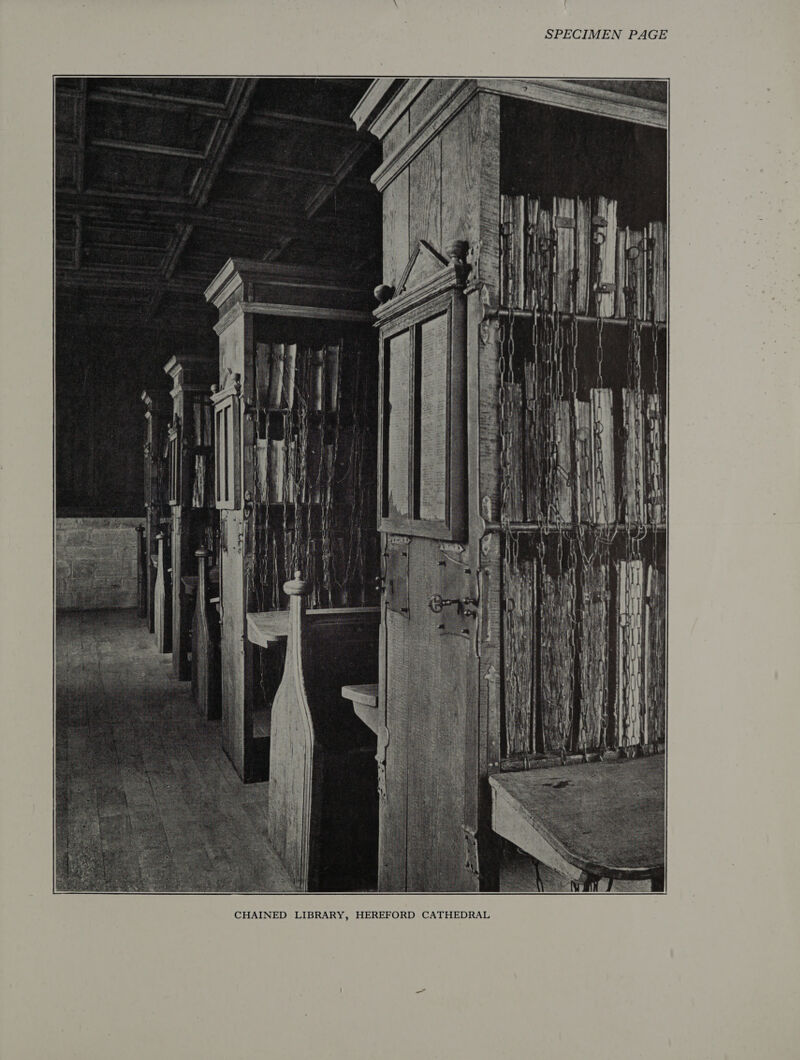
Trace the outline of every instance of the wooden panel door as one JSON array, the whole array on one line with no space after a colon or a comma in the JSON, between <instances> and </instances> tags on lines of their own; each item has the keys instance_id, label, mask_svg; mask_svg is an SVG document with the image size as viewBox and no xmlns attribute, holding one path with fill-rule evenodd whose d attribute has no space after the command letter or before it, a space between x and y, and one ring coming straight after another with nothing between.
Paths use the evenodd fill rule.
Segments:
<instances>
[{"instance_id":1,"label":"wooden panel door","mask_svg":"<svg viewBox=\"0 0 800 1060\"><path fill-rule=\"evenodd\" d=\"M385 714L385 796L381 802L379 889L391 891L471 891L480 889L478 875L467 866L469 845L465 829L465 807L477 777L468 751L477 713L477 667L472 638L455 633L443 634L440 628L442 615L431 610L428 602L440 591L442 554L440 541L414 538L390 544L387 550L406 549L408 554L408 615L392 611L389 600L384 612L381 698ZM470 569L468 548L458 556ZM474 619L464 619L468 629Z\"/></svg>"}]
</instances>

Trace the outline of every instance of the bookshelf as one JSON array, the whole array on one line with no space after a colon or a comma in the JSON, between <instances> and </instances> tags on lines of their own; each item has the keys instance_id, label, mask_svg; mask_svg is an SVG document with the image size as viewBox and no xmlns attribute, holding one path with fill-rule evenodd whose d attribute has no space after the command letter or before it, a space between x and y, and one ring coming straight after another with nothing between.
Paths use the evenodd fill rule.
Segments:
<instances>
[{"instance_id":1,"label":"bookshelf","mask_svg":"<svg viewBox=\"0 0 800 1060\"><path fill-rule=\"evenodd\" d=\"M228 261L206 292L206 298L220 311L216 328L220 345L218 380L212 395L218 475L215 500L220 520L220 586L222 621L222 745L244 781L266 780L269 760L270 705L282 671L281 648L258 653L247 637L247 614L286 610L289 603L282 586L300 569L310 586L310 608L364 607L377 603L378 547L376 524L377 369L368 290L332 270L237 260Z\"/></svg>"},{"instance_id":2,"label":"bookshelf","mask_svg":"<svg viewBox=\"0 0 800 1060\"><path fill-rule=\"evenodd\" d=\"M172 659L174 676L183 681L191 678L190 656L193 601L187 594L183 579L197 573L196 549L204 546L210 554L209 567L213 566L217 551L218 522L214 500L214 480L213 420L210 387L216 376L216 365L213 359L197 355L183 354L173 357L165 364L164 371L171 378L172 417L167 430L167 483L168 501L171 511L171 546L170 555L172 607Z\"/></svg>"},{"instance_id":3,"label":"bookshelf","mask_svg":"<svg viewBox=\"0 0 800 1060\"><path fill-rule=\"evenodd\" d=\"M408 78L376 81L353 112L355 123L381 138L384 159L372 179L383 195L384 265L378 319L384 341L404 302L415 301L422 318L450 261L466 321L459 351L440 345L441 358L465 358L466 385L457 410L466 455L464 532L455 541L434 527L417 537L410 528L387 526L382 541L385 568L378 749L381 784L380 890L474 890L498 887L498 861L488 780L491 774L611 757L652 755L665 749L667 436L667 84L496 78L450 79ZM440 258L441 268L408 280L423 243ZM411 431L408 452L410 475L418 460Z\"/></svg>"}]
</instances>

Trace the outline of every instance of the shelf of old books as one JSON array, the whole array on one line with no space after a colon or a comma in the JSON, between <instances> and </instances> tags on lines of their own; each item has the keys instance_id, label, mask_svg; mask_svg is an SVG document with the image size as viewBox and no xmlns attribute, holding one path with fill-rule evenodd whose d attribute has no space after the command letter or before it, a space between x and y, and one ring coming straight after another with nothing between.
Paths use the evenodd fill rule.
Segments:
<instances>
[{"instance_id":1,"label":"shelf of old books","mask_svg":"<svg viewBox=\"0 0 800 1060\"><path fill-rule=\"evenodd\" d=\"M666 137L663 130L504 99L501 114L500 245L499 304L485 310L499 325L500 514L494 525L503 537L503 767L547 756L650 753L664 748L666 659L667 387L667 327Z\"/></svg>"},{"instance_id":2,"label":"shelf of old books","mask_svg":"<svg viewBox=\"0 0 800 1060\"><path fill-rule=\"evenodd\" d=\"M276 610L286 606L281 587L300 568L313 587L310 607L366 606L375 602L378 550L374 519L376 488L376 424L367 411L375 408L375 356L368 356L368 345L358 327L294 321L271 322L261 327L266 339L254 343L254 404L248 411L254 427L254 501L256 545L252 587L256 611Z\"/></svg>"}]
</instances>

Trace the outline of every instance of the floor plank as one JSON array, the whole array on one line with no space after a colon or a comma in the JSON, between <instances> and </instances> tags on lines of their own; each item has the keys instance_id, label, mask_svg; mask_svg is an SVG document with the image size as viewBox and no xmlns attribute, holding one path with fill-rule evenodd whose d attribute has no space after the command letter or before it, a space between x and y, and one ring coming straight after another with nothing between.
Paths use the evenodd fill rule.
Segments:
<instances>
[{"instance_id":1,"label":"floor plank","mask_svg":"<svg viewBox=\"0 0 800 1060\"><path fill-rule=\"evenodd\" d=\"M290 880L266 838L267 784L243 785L221 749L219 722L207 722L198 715L188 682L178 682L172 677L170 656L156 653L154 639L134 611L64 613L57 617L56 784L56 887L58 891L123 892L277 893L293 891Z\"/></svg>"}]
</instances>

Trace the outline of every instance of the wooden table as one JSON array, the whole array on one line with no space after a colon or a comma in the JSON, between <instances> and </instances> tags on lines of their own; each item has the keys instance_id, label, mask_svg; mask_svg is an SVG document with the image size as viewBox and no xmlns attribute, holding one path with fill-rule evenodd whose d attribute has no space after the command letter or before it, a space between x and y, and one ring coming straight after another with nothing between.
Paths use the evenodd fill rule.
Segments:
<instances>
[{"instance_id":1,"label":"wooden table","mask_svg":"<svg viewBox=\"0 0 800 1060\"><path fill-rule=\"evenodd\" d=\"M378 684L363 684L361 685L344 685L341 690L342 697L351 701L356 715L377 735L378 731Z\"/></svg>"},{"instance_id":2,"label":"wooden table","mask_svg":"<svg viewBox=\"0 0 800 1060\"><path fill-rule=\"evenodd\" d=\"M492 792L492 829L537 860L570 878L574 890L596 890L599 879L651 880L652 891L663 891L664 872L665 792L665 764L663 754L629 760L613 760L490 775L489 779Z\"/></svg>"}]
</instances>

